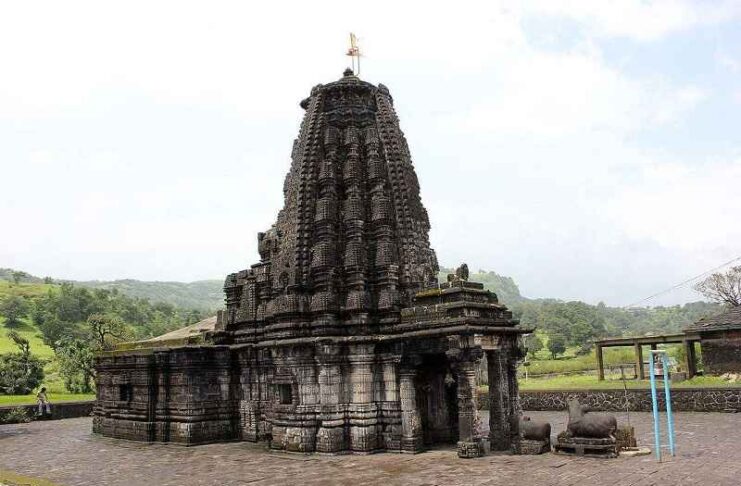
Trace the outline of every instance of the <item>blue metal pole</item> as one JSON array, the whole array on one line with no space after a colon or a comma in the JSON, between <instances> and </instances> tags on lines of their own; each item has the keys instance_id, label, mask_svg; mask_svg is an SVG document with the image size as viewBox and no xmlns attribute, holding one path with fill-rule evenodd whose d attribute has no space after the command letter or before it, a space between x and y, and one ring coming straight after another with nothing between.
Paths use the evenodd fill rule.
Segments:
<instances>
[{"instance_id":1,"label":"blue metal pole","mask_svg":"<svg viewBox=\"0 0 741 486\"><path fill-rule=\"evenodd\" d=\"M655 452L657 460L661 461L660 430L660 425L658 411L657 395L655 378L654 355L653 349L649 354L649 366L650 384L652 400L652 405L654 425L655 445Z\"/></svg>"},{"instance_id":2,"label":"blue metal pole","mask_svg":"<svg viewBox=\"0 0 741 486\"><path fill-rule=\"evenodd\" d=\"M669 445L671 455L675 456L674 439L674 434L670 386L670 381L668 373L668 360L667 353L663 351L662 356L664 379L665 399L666 403L667 421L667 425Z\"/></svg>"}]
</instances>

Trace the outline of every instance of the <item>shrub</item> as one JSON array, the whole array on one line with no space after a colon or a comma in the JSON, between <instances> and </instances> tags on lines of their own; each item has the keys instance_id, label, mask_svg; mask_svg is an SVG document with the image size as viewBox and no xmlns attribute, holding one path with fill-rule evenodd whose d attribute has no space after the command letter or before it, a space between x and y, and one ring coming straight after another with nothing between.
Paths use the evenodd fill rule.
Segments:
<instances>
[{"instance_id":1,"label":"shrub","mask_svg":"<svg viewBox=\"0 0 741 486\"><path fill-rule=\"evenodd\" d=\"M39 386L44 378L43 363L40 359L34 356L17 353L11 353L0 356L0 394L17 395L23 395L31 393L33 389Z\"/></svg>"}]
</instances>

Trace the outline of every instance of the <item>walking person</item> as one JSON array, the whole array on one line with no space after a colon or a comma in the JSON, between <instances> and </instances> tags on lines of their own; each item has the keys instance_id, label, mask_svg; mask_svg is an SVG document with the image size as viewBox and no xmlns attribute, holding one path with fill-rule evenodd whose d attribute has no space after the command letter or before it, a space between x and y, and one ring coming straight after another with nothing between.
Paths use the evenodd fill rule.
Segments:
<instances>
[{"instance_id":1,"label":"walking person","mask_svg":"<svg viewBox=\"0 0 741 486\"><path fill-rule=\"evenodd\" d=\"M46 388L43 386L37 394L38 412L38 416L44 416L46 415L51 416L51 410L49 401L46 392Z\"/></svg>"}]
</instances>

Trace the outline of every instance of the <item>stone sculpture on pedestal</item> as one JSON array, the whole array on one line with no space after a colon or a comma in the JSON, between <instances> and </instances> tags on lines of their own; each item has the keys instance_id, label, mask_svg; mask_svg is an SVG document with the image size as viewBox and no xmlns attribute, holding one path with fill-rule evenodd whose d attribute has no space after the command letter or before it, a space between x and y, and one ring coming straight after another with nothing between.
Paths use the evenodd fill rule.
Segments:
<instances>
[{"instance_id":1,"label":"stone sculpture on pedestal","mask_svg":"<svg viewBox=\"0 0 741 486\"><path fill-rule=\"evenodd\" d=\"M551 451L551 425L547 422L532 421L530 417L526 416L522 416L519 420L520 433L521 437L520 444L520 453L526 455L536 455Z\"/></svg>"},{"instance_id":2,"label":"stone sculpture on pedestal","mask_svg":"<svg viewBox=\"0 0 741 486\"><path fill-rule=\"evenodd\" d=\"M618 451L616 438L617 424L616 418L612 415L599 413L589 413L582 407L577 399L573 398L567 401L569 419L566 431L558 435L555 448L556 452L601 457L617 457Z\"/></svg>"}]
</instances>

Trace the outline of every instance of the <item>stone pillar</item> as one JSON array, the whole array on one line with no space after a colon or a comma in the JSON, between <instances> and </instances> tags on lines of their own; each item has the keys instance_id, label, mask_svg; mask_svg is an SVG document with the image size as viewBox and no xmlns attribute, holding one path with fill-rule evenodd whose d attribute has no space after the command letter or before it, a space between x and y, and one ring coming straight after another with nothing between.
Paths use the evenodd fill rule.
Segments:
<instances>
[{"instance_id":1,"label":"stone pillar","mask_svg":"<svg viewBox=\"0 0 741 486\"><path fill-rule=\"evenodd\" d=\"M458 363L456 368L457 382L459 429L458 456L462 458L470 458L484 456L483 442L479 430L480 423L478 415L476 391L476 373L479 360L468 356Z\"/></svg>"},{"instance_id":2,"label":"stone pillar","mask_svg":"<svg viewBox=\"0 0 741 486\"><path fill-rule=\"evenodd\" d=\"M388 450L400 450L402 433L401 412L399 400L399 383L397 371L397 367L400 360L398 356L391 356L387 355L382 357L381 368L382 380L381 421L379 425L379 431L384 448Z\"/></svg>"},{"instance_id":3,"label":"stone pillar","mask_svg":"<svg viewBox=\"0 0 741 486\"><path fill-rule=\"evenodd\" d=\"M417 407L414 379L416 372L414 369L406 368L399 371L400 386L399 390L401 407L402 425L401 451L411 453L420 452L423 448L423 437L421 425L421 417Z\"/></svg>"},{"instance_id":4,"label":"stone pillar","mask_svg":"<svg viewBox=\"0 0 741 486\"><path fill-rule=\"evenodd\" d=\"M378 448L378 433L377 429L378 421L378 409L373 401L374 365L375 357L373 344L364 344L360 345L352 345L348 359L350 363L350 372L349 376L350 392L349 418L350 422L349 436L350 450L357 452L369 452Z\"/></svg>"},{"instance_id":5,"label":"stone pillar","mask_svg":"<svg viewBox=\"0 0 741 486\"><path fill-rule=\"evenodd\" d=\"M383 400L387 402L398 402L399 398L399 386L397 378L397 369L398 359L392 358L384 359L382 366L384 390Z\"/></svg>"},{"instance_id":6,"label":"stone pillar","mask_svg":"<svg viewBox=\"0 0 741 486\"><path fill-rule=\"evenodd\" d=\"M683 343L685 348L685 365L687 374L687 378L690 379L694 377L696 373L696 364L694 342L686 339Z\"/></svg>"},{"instance_id":7,"label":"stone pillar","mask_svg":"<svg viewBox=\"0 0 741 486\"><path fill-rule=\"evenodd\" d=\"M316 437L316 452L333 453L348 449L345 433L345 425L344 412L341 405L342 391L342 373L341 366L343 359L341 346L332 344L317 345L316 359L318 370L319 401L320 405L318 417L319 426Z\"/></svg>"},{"instance_id":8,"label":"stone pillar","mask_svg":"<svg viewBox=\"0 0 741 486\"><path fill-rule=\"evenodd\" d=\"M643 363L642 345L636 342L634 345L636 364L636 368L637 378L640 380L645 380L645 371Z\"/></svg>"},{"instance_id":9,"label":"stone pillar","mask_svg":"<svg viewBox=\"0 0 741 486\"><path fill-rule=\"evenodd\" d=\"M598 370L598 380L604 380L604 370L603 355L603 351L602 346L596 345L595 349L596 351L596 355Z\"/></svg>"},{"instance_id":10,"label":"stone pillar","mask_svg":"<svg viewBox=\"0 0 741 486\"><path fill-rule=\"evenodd\" d=\"M519 401L516 371L517 360L511 348L511 344L504 343L499 348L487 352L489 380L489 395L490 409L489 426L490 430L489 435L491 451L508 451L516 453L519 451Z\"/></svg>"}]
</instances>

